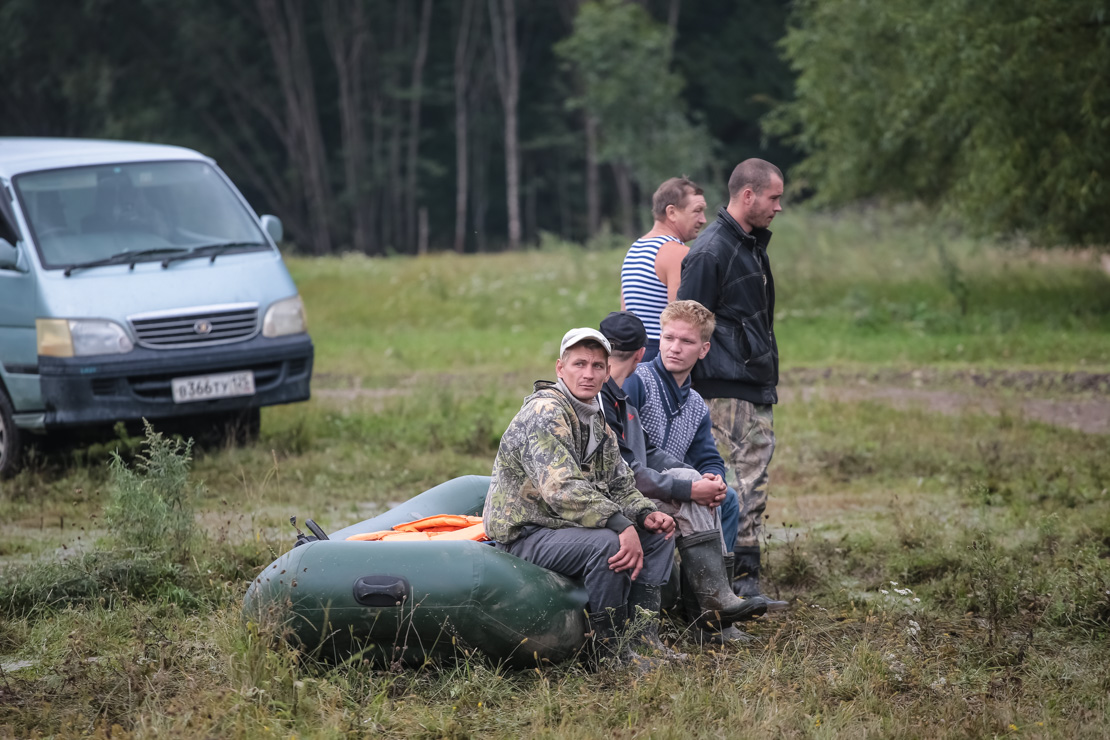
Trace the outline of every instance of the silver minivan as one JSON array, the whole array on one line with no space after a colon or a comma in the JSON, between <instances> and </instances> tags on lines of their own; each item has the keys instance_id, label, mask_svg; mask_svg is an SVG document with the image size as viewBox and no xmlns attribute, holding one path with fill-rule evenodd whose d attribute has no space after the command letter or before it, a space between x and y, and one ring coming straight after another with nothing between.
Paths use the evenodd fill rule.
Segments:
<instances>
[{"instance_id":1,"label":"silver minivan","mask_svg":"<svg viewBox=\"0 0 1110 740\"><path fill-rule=\"evenodd\" d=\"M302 301L275 245L283 237L280 219L258 215L212 159L190 149L152 144L70 139L0 138L0 477L18 468L21 449L30 434L135 421L234 421L257 433L260 407L309 399L313 354Z\"/></svg>"}]
</instances>

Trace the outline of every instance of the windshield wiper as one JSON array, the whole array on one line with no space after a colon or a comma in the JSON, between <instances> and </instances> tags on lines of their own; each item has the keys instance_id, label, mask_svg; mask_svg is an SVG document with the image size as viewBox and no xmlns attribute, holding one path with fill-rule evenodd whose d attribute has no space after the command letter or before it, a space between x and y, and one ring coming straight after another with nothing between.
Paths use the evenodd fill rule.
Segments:
<instances>
[{"instance_id":1,"label":"windshield wiper","mask_svg":"<svg viewBox=\"0 0 1110 740\"><path fill-rule=\"evenodd\" d=\"M161 247L141 250L127 250L116 253L106 258L68 265L63 272L64 276L69 277L74 270L109 265L129 263L129 269L133 269L135 264L144 258L171 253L175 254L188 250L178 247Z\"/></svg>"},{"instance_id":2,"label":"windshield wiper","mask_svg":"<svg viewBox=\"0 0 1110 740\"><path fill-rule=\"evenodd\" d=\"M162 262L162 267L165 268L175 261L210 255L210 263L214 263L217 256L235 248L248 247L267 247L268 245L262 242L240 241L233 241L193 247L181 253L168 256Z\"/></svg>"}]
</instances>

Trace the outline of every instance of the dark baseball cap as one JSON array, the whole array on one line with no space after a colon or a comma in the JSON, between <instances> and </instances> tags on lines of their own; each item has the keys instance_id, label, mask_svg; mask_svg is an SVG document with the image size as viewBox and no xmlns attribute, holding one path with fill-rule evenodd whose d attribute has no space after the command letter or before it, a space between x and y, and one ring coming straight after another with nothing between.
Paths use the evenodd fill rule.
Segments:
<instances>
[{"instance_id":1,"label":"dark baseball cap","mask_svg":"<svg viewBox=\"0 0 1110 740\"><path fill-rule=\"evenodd\" d=\"M601 321L600 326L601 333L609 340L613 349L620 351L634 351L646 346L647 338L646 331L643 323L639 318L629 311L616 311L609 314Z\"/></svg>"}]
</instances>

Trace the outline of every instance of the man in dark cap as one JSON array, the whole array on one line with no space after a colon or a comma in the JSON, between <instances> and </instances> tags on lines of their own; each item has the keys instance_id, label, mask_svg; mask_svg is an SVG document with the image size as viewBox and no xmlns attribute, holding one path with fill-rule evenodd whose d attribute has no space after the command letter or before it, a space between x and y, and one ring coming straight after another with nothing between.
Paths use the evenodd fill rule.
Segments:
<instances>
[{"instance_id":1,"label":"man in dark cap","mask_svg":"<svg viewBox=\"0 0 1110 740\"><path fill-rule=\"evenodd\" d=\"M730 623L762 615L766 610L766 599L733 599L724 558L725 552L718 509L726 500L727 487L719 474L700 473L682 460L652 444L641 426L638 408L629 401L621 386L644 356L647 337L643 322L630 311L611 312L600 324L601 332L611 345L609 361L610 377L602 387L600 396L607 423L616 436L620 453L633 472L637 489L674 518L683 559L682 581L687 613L694 622L698 638L716 642L741 639L745 636ZM643 606L658 611L662 593L657 589ZM657 626L654 622L645 639L657 640ZM737 504L734 496L729 503Z\"/></svg>"}]
</instances>

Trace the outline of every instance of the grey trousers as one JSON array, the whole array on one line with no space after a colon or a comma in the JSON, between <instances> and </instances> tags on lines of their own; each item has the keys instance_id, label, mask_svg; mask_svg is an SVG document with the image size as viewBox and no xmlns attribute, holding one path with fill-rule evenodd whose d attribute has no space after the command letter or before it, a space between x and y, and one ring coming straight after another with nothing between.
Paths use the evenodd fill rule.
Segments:
<instances>
[{"instance_id":1,"label":"grey trousers","mask_svg":"<svg viewBox=\"0 0 1110 740\"><path fill-rule=\"evenodd\" d=\"M719 508L710 508L691 501L678 503L652 499L659 510L673 517L676 523L676 535L688 536L695 533L713 530L721 531L721 521ZM680 479L696 481L701 479L701 474L696 470L684 468L672 468L662 472ZM722 533L721 543L723 555L728 552Z\"/></svg>"},{"instance_id":2,"label":"grey trousers","mask_svg":"<svg viewBox=\"0 0 1110 740\"><path fill-rule=\"evenodd\" d=\"M609 529L574 527L555 529L537 527L512 543L499 546L512 554L537 565L573 578L583 578L587 592L590 613L623 606L627 601L631 584L630 571L617 572L610 570L608 560L619 551L618 535ZM673 562L674 538L665 539L663 534L637 530L644 553L644 563L637 580L648 585L661 585L668 580Z\"/></svg>"}]
</instances>

